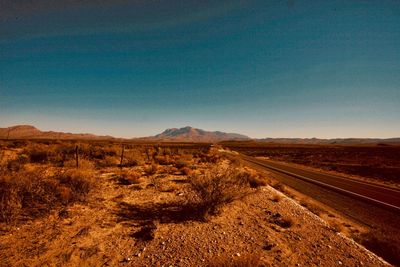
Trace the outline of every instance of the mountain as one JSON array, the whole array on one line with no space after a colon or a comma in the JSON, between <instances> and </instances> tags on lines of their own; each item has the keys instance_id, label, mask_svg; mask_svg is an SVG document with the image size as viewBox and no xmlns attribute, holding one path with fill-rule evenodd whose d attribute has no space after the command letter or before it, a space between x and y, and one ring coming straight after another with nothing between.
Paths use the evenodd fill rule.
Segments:
<instances>
[{"instance_id":1,"label":"mountain","mask_svg":"<svg viewBox=\"0 0 400 267\"><path fill-rule=\"evenodd\" d=\"M227 140L249 140L250 138L244 135L233 133L228 133L217 131L207 131L187 126L182 128L173 128L167 129L163 132L151 138L164 141L201 142L215 142Z\"/></svg>"},{"instance_id":2,"label":"mountain","mask_svg":"<svg viewBox=\"0 0 400 267\"><path fill-rule=\"evenodd\" d=\"M0 138L3 139L114 139L110 136L100 136L92 134L85 134L87 133L79 134L69 133L49 131L42 131L33 126L29 125L19 125L5 128L0 128Z\"/></svg>"}]
</instances>

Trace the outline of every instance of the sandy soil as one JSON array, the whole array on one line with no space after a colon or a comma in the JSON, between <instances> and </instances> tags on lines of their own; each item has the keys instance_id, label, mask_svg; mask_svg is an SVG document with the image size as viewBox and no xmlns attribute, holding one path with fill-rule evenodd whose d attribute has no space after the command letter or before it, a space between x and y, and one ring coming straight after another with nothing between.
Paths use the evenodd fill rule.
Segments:
<instances>
[{"instance_id":1,"label":"sandy soil","mask_svg":"<svg viewBox=\"0 0 400 267\"><path fill-rule=\"evenodd\" d=\"M321 219L289 198L269 186L256 189L243 200L234 202L226 206L220 215L212 218L206 222L198 220L175 203L184 197L187 177L183 175L168 175L161 171L152 177L143 177L140 184L126 185L122 184L116 179L117 175L110 170L98 175L98 185L90 194L86 203L79 203L60 211L54 212L49 216L17 227L3 226L0 235L0 266L208 266L223 259L227 262L253 255L260 257L260 266L386 266L385 262L350 239L337 232Z\"/></svg>"}]
</instances>

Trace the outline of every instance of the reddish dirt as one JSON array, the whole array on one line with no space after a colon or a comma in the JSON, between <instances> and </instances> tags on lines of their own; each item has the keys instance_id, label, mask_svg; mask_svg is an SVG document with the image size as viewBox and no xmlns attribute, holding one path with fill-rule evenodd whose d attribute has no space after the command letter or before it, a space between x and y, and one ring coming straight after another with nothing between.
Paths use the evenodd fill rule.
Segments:
<instances>
[{"instance_id":1,"label":"reddish dirt","mask_svg":"<svg viewBox=\"0 0 400 267\"><path fill-rule=\"evenodd\" d=\"M261 266L333 266L337 265L350 266L385 266L385 262L350 239L338 233L321 219L289 198L268 186L253 190L251 194L242 200L227 205L220 215L213 217L207 222L201 221L187 213L174 203L184 198L187 177L181 174L169 175L163 166L153 177L142 177L139 184L127 185L122 184L116 179L115 168L98 174L98 185L89 195L86 203L78 203L59 211L54 212L49 216L18 226L3 226L0 238L0 266L207 266L214 262L229 262L252 255L258 255ZM142 166L133 169L143 170ZM156 186L151 185L155 181Z\"/></svg>"}]
</instances>

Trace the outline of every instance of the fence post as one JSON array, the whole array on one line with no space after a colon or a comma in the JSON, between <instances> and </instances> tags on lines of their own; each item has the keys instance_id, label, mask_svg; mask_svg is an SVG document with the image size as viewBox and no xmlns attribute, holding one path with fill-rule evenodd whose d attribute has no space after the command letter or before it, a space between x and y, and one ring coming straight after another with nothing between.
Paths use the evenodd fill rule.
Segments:
<instances>
[{"instance_id":1,"label":"fence post","mask_svg":"<svg viewBox=\"0 0 400 267\"><path fill-rule=\"evenodd\" d=\"M124 150L124 145L122 144L121 158L120 161L120 167L122 170L123 164Z\"/></svg>"},{"instance_id":2,"label":"fence post","mask_svg":"<svg viewBox=\"0 0 400 267\"><path fill-rule=\"evenodd\" d=\"M78 145L76 145L75 152L76 164L76 168L79 168L79 161L78 150L78 148L79 150Z\"/></svg>"}]
</instances>

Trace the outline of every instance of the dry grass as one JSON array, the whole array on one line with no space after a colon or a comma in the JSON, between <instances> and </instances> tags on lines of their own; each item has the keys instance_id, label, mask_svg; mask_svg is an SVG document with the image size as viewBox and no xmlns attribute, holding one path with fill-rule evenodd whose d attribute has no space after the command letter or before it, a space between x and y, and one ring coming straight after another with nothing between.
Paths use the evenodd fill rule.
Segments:
<instances>
[{"instance_id":1,"label":"dry grass","mask_svg":"<svg viewBox=\"0 0 400 267\"><path fill-rule=\"evenodd\" d=\"M187 167L184 167L179 170L182 174L187 176L191 175L193 171L191 171L193 170Z\"/></svg>"},{"instance_id":2,"label":"dry grass","mask_svg":"<svg viewBox=\"0 0 400 267\"><path fill-rule=\"evenodd\" d=\"M152 164L150 165L145 167L144 170L146 174L146 175L150 176L156 174L158 169L158 165L154 164Z\"/></svg>"},{"instance_id":3,"label":"dry grass","mask_svg":"<svg viewBox=\"0 0 400 267\"><path fill-rule=\"evenodd\" d=\"M236 169L229 166L215 166L204 174L192 176L190 182L192 192L190 201L200 209L205 219L210 215L214 215L218 214L223 206L235 200L242 198L249 193L248 181L244 175Z\"/></svg>"},{"instance_id":4,"label":"dry grass","mask_svg":"<svg viewBox=\"0 0 400 267\"><path fill-rule=\"evenodd\" d=\"M241 169L242 168L238 168L239 174L240 175L242 176L242 179L246 180L252 189L253 188L257 188L261 186L266 186L267 184L267 180L255 171L251 169L247 168Z\"/></svg>"},{"instance_id":5,"label":"dry grass","mask_svg":"<svg viewBox=\"0 0 400 267\"><path fill-rule=\"evenodd\" d=\"M281 201L282 200L282 196L278 194L274 194L272 198L270 199L274 202L276 202L276 203Z\"/></svg>"},{"instance_id":6,"label":"dry grass","mask_svg":"<svg viewBox=\"0 0 400 267\"><path fill-rule=\"evenodd\" d=\"M128 170L122 170L121 169L120 174L118 177L118 182L121 184L126 185L135 184L139 184L140 182L140 180L141 174L136 171Z\"/></svg>"},{"instance_id":7,"label":"dry grass","mask_svg":"<svg viewBox=\"0 0 400 267\"><path fill-rule=\"evenodd\" d=\"M61 205L65 205L75 201L83 200L85 196L89 191L92 185L92 181L93 173L87 170L70 170L50 176L43 167L29 171L24 170L14 173L3 173L0 178L0 221L12 223L22 220L33 219L46 214L57 206Z\"/></svg>"}]
</instances>

